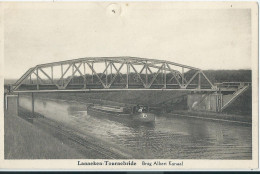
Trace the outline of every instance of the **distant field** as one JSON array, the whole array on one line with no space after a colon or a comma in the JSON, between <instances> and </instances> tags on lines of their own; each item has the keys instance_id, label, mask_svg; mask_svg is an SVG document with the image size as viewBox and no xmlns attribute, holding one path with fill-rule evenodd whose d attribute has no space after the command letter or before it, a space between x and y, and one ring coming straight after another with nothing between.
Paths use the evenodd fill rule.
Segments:
<instances>
[{"instance_id":1,"label":"distant field","mask_svg":"<svg viewBox=\"0 0 260 174\"><path fill-rule=\"evenodd\" d=\"M10 84L14 84L17 80L18 79L4 79L4 83L5 85Z\"/></svg>"},{"instance_id":2,"label":"distant field","mask_svg":"<svg viewBox=\"0 0 260 174\"><path fill-rule=\"evenodd\" d=\"M206 75L211 81L213 83L230 82L251 82L252 80L252 71L250 70L205 70L203 71Z\"/></svg>"}]
</instances>

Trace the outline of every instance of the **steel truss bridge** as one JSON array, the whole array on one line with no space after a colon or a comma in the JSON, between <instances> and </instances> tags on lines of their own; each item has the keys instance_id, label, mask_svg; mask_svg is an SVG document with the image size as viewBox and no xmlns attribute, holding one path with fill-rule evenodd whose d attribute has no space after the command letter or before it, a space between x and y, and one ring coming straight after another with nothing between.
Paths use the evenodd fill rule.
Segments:
<instances>
[{"instance_id":1,"label":"steel truss bridge","mask_svg":"<svg viewBox=\"0 0 260 174\"><path fill-rule=\"evenodd\" d=\"M45 64L41 64L31 68L25 73L21 77L12 87L12 92L45 92L68 91L102 91L125 90L180 90L203 91L215 91L219 90L217 86L213 84L201 69L168 61L152 59L132 57L89 57L50 63Z\"/></svg>"}]
</instances>

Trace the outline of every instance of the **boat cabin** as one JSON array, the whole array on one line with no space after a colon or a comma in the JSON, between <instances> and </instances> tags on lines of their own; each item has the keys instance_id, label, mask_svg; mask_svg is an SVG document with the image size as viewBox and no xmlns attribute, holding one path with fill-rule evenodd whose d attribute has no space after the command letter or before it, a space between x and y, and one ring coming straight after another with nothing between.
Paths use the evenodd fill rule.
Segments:
<instances>
[{"instance_id":1,"label":"boat cabin","mask_svg":"<svg viewBox=\"0 0 260 174\"><path fill-rule=\"evenodd\" d=\"M149 111L149 107L148 106L138 105L136 106L134 106L133 109L133 113L148 113Z\"/></svg>"}]
</instances>

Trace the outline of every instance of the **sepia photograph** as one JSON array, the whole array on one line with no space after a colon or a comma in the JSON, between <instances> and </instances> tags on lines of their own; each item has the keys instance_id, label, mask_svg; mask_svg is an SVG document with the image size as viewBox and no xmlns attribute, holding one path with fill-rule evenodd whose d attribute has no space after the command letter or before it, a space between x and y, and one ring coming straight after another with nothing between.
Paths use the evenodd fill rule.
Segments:
<instances>
[{"instance_id":1,"label":"sepia photograph","mask_svg":"<svg viewBox=\"0 0 260 174\"><path fill-rule=\"evenodd\" d=\"M254 2L34 2L1 2L0 43L2 51L1 57L2 103L0 124L4 127L0 130L1 150L0 168L13 169L62 169L89 170L167 170L198 169L258 169L258 4Z\"/></svg>"}]
</instances>

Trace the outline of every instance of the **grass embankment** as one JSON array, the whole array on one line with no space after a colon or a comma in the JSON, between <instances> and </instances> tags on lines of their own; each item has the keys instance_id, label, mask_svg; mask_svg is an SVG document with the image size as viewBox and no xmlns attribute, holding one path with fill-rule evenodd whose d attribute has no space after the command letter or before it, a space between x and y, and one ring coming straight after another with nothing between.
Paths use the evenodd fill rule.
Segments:
<instances>
[{"instance_id":1,"label":"grass embankment","mask_svg":"<svg viewBox=\"0 0 260 174\"><path fill-rule=\"evenodd\" d=\"M57 139L43 131L39 129L32 124L15 115L10 114L6 111L4 121L4 149L5 147L4 153L5 159L73 159L85 158L74 149L65 144L61 141Z\"/></svg>"},{"instance_id":2,"label":"grass embankment","mask_svg":"<svg viewBox=\"0 0 260 174\"><path fill-rule=\"evenodd\" d=\"M251 87L240 96L228 107L223 111L223 113L232 114L241 115L250 116L251 118L252 114L252 89Z\"/></svg>"}]
</instances>

